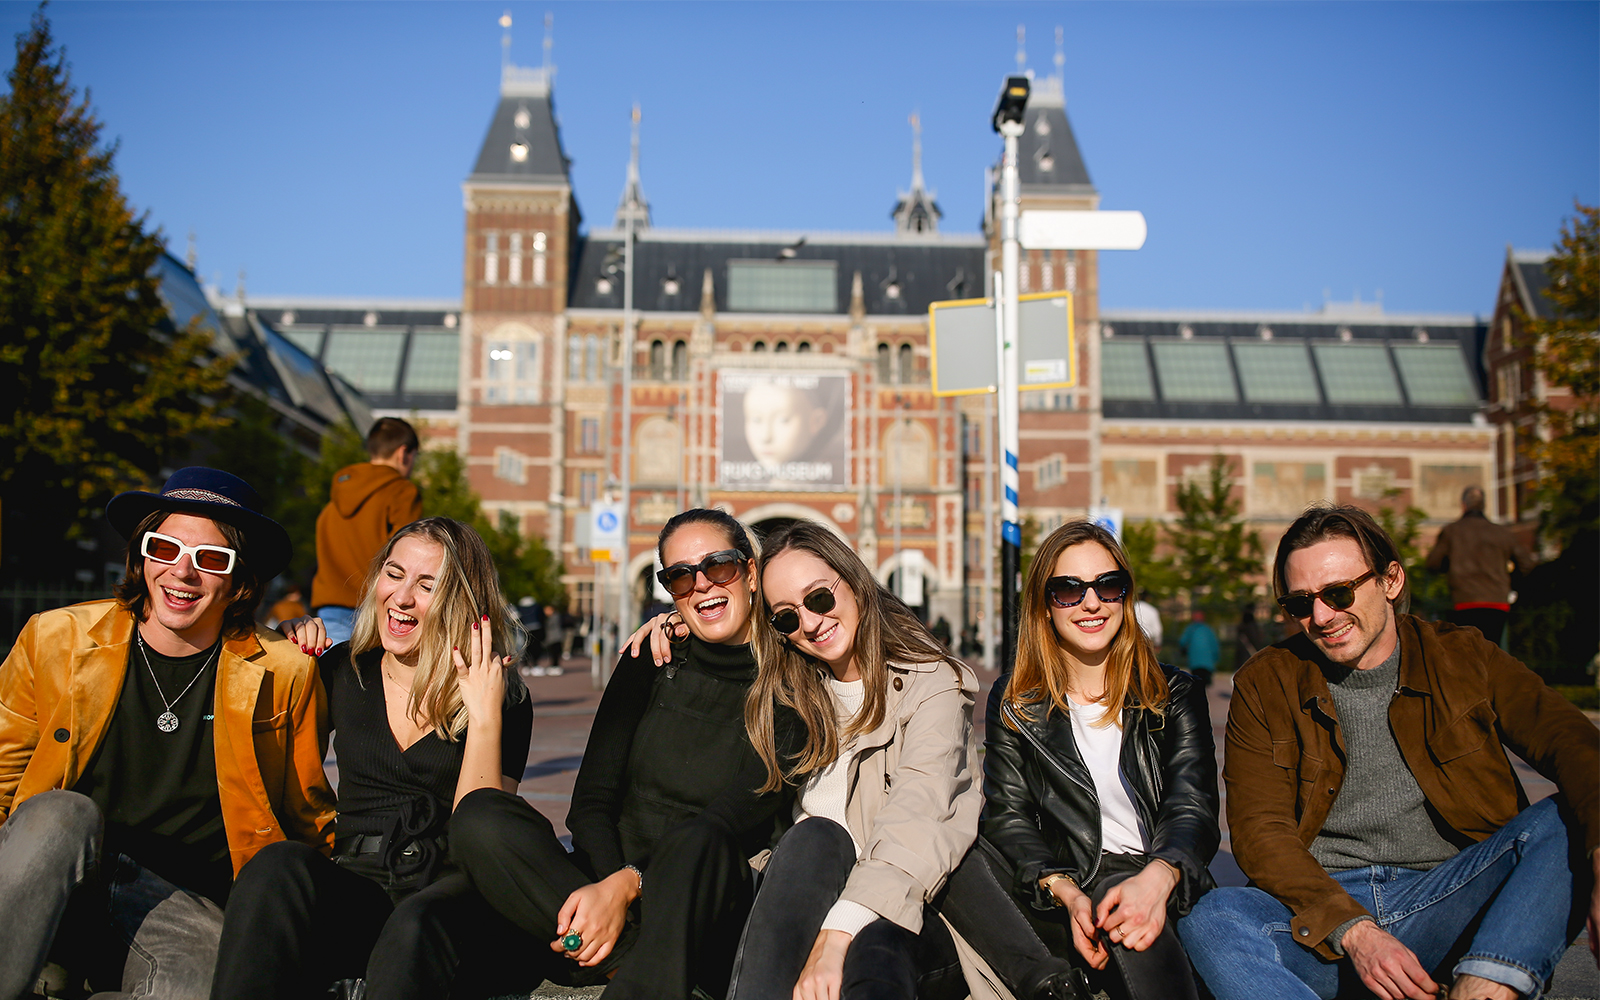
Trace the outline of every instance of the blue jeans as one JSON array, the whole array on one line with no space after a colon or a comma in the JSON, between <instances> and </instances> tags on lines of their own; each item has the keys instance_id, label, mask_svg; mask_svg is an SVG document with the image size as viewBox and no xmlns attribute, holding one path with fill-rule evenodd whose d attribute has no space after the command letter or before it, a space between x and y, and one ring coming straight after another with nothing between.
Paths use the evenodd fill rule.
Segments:
<instances>
[{"instance_id":1,"label":"blue jeans","mask_svg":"<svg viewBox=\"0 0 1600 1000\"><path fill-rule=\"evenodd\" d=\"M330 647L350 640L356 616L356 609L329 605L316 608L312 614L322 619Z\"/></svg>"},{"instance_id":2,"label":"blue jeans","mask_svg":"<svg viewBox=\"0 0 1600 1000\"><path fill-rule=\"evenodd\" d=\"M0 951L0 1000L30 996L37 976L54 951L72 963L103 967L108 956L121 963L120 992L98 993L100 999L160 997L164 1000L206 1000L222 924L222 911L214 902L176 887L123 855L101 859L102 817L94 803L83 794L57 790L38 794L17 806L0 830ZM88 935L71 931L59 942L56 937L69 913L69 903L87 919Z\"/></svg>"},{"instance_id":3,"label":"blue jeans","mask_svg":"<svg viewBox=\"0 0 1600 1000\"><path fill-rule=\"evenodd\" d=\"M1452 976L1473 975L1509 986L1524 996L1536 996L1548 981L1569 942L1573 887L1566 830L1553 801L1547 799L1524 810L1495 834L1428 872L1382 865L1331 873L1336 882L1375 917L1379 926L1408 946L1437 981L1447 960L1459 954L1449 972ZM1252 997L1331 999L1366 992L1350 962L1325 960L1292 938L1290 909L1265 892L1250 886L1211 890L1177 925L1192 963L1218 1000ZM1464 939L1481 915L1481 924Z\"/></svg>"}]
</instances>

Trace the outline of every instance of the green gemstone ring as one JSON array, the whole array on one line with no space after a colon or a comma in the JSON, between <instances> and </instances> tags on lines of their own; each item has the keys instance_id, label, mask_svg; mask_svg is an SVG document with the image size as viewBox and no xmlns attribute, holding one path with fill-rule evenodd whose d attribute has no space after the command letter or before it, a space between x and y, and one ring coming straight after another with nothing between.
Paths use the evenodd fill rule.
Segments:
<instances>
[{"instance_id":1,"label":"green gemstone ring","mask_svg":"<svg viewBox=\"0 0 1600 1000\"><path fill-rule=\"evenodd\" d=\"M564 950L568 952L574 952L578 950L582 947L583 941L581 934L575 932L571 932L562 937L561 942Z\"/></svg>"}]
</instances>

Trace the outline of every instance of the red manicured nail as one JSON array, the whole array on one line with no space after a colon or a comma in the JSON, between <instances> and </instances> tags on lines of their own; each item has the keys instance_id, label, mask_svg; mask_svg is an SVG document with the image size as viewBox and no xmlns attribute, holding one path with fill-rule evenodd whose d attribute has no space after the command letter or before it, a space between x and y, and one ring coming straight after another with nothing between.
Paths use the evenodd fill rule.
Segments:
<instances>
[{"instance_id":1,"label":"red manicured nail","mask_svg":"<svg viewBox=\"0 0 1600 1000\"><path fill-rule=\"evenodd\" d=\"M478 630L479 628L479 624L475 622L473 626L474 630Z\"/></svg>"}]
</instances>

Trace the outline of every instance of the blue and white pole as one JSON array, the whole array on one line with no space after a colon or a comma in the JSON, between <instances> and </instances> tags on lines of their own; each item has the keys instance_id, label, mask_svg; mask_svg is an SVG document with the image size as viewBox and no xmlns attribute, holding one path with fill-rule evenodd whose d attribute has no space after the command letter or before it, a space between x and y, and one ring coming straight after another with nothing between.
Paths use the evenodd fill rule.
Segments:
<instances>
[{"instance_id":1,"label":"blue and white pole","mask_svg":"<svg viewBox=\"0 0 1600 1000\"><path fill-rule=\"evenodd\" d=\"M1001 553L1002 641L1000 667L1002 678L1012 670L1016 658L1020 575L1021 531L1019 508L1019 384L1018 324L1019 310L1018 282L1020 249L1018 239L1019 194L1018 141L1025 127L1019 112L1015 119L996 122L1004 140L1001 217L1002 269L995 290L1000 353L999 418L1002 535ZM996 690L1003 690L1004 684L997 681Z\"/></svg>"}]
</instances>

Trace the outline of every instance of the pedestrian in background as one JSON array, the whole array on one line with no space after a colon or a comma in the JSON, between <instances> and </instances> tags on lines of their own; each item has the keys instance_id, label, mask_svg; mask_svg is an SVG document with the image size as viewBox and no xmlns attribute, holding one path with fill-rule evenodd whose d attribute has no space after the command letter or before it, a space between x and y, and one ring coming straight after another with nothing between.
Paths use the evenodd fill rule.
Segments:
<instances>
[{"instance_id":1,"label":"pedestrian in background","mask_svg":"<svg viewBox=\"0 0 1600 1000\"><path fill-rule=\"evenodd\" d=\"M1164 634L1163 627L1159 611L1149 599L1150 595L1149 591L1141 591L1139 599L1134 603L1134 612L1136 622L1155 653L1159 656L1159 651L1163 642Z\"/></svg>"},{"instance_id":2,"label":"pedestrian in background","mask_svg":"<svg viewBox=\"0 0 1600 1000\"><path fill-rule=\"evenodd\" d=\"M544 607L545 633L545 651L549 658L549 665L546 669L546 673L551 676L560 676L563 671L561 664L564 655L566 639L565 613L556 607L548 605Z\"/></svg>"},{"instance_id":3,"label":"pedestrian in background","mask_svg":"<svg viewBox=\"0 0 1600 1000\"><path fill-rule=\"evenodd\" d=\"M1196 608L1192 613L1192 620L1180 636L1179 647L1185 657L1188 670L1204 686L1209 686L1220 656L1220 644L1217 634L1206 621L1204 611Z\"/></svg>"},{"instance_id":4,"label":"pedestrian in background","mask_svg":"<svg viewBox=\"0 0 1600 1000\"><path fill-rule=\"evenodd\" d=\"M420 443L414 428L404 420L385 416L374 423L365 440L369 461L344 467L335 474L330 491L330 500L319 516L316 525L317 570L312 587L312 607L325 626L330 646L350 639L356 609L371 562L397 529L421 518L422 510L419 488L410 481Z\"/></svg>"},{"instance_id":5,"label":"pedestrian in background","mask_svg":"<svg viewBox=\"0 0 1600 1000\"><path fill-rule=\"evenodd\" d=\"M1241 608L1240 619L1236 627L1233 666L1236 670L1261 649L1269 644L1264 630L1255 616L1255 608L1253 604L1247 604Z\"/></svg>"},{"instance_id":6,"label":"pedestrian in background","mask_svg":"<svg viewBox=\"0 0 1600 1000\"><path fill-rule=\"evenodd\" d=\"M535 676L543 676L543 669L538 665L545 648L546 610L534 597L525 595L518 602L516 613L523 627L525 638L521 656L522 666L529 668L529 673Z\"/></svg>"},{"instance_id":7,"label":"pedestrian in background","mask_svg":"<svg viewBox=\"0 0 1600 1000\"><path fill-rule=\"evenodd\" d=\"M1485 514L1485 492L1474 484L1462 492L1463 516L1442 529L1426 560L1427 567L1436 572L1446 570L1453 606L1450 620L1459 626L1476 628L1492 643L1500 646L1509 617L1511 586L1508 565L1514 563L1519 573L1527 574L1534 566L1534 558L1508 527L1489 521Z\"/></svg>"}]
</instances>

